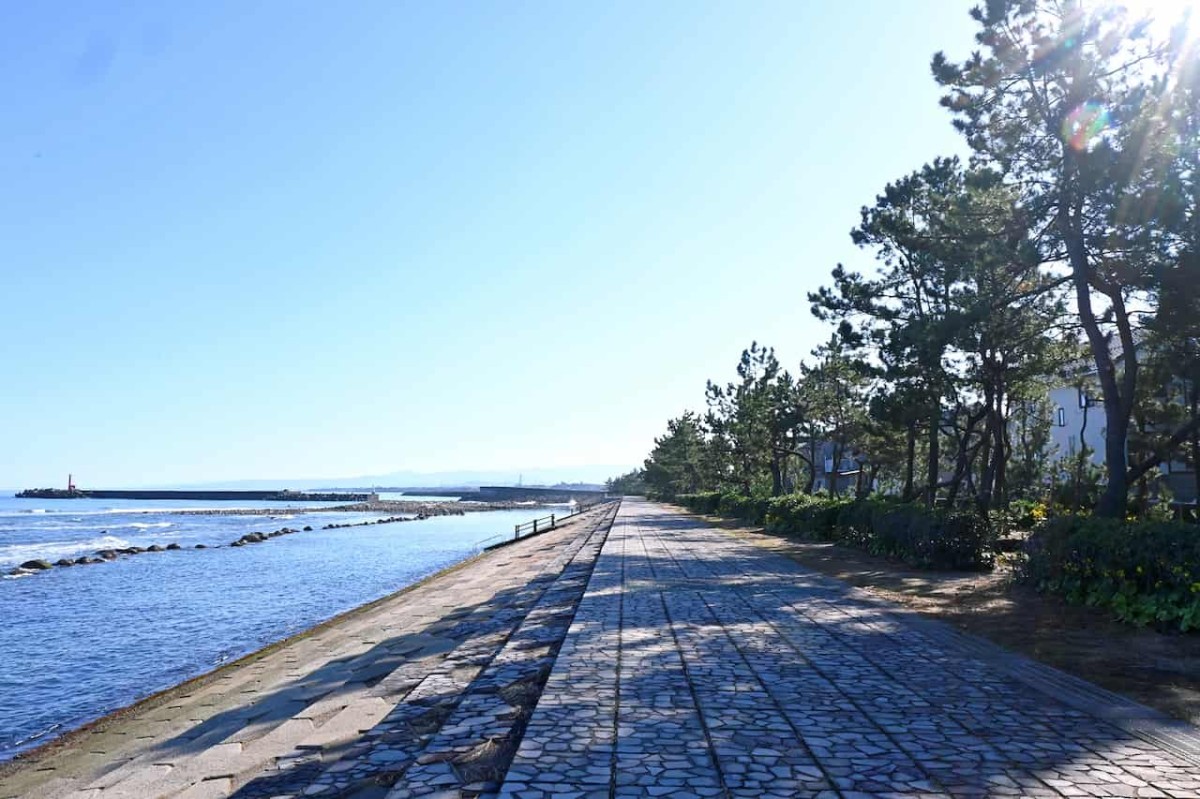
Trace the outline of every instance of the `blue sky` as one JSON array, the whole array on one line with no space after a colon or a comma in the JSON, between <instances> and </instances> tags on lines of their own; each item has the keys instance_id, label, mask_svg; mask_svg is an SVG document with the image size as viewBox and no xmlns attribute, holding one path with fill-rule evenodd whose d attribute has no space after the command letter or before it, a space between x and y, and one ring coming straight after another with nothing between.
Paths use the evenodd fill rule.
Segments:
<instances>
[{"instance_id":1,"label":"blue sky","mask_svg":"<svg viewBox=\"0 0 1200 799\"><path fill-rule=\"evenodd\" d=\"M968 2L863 0L851 3L585 3L213 2L41 3L9 6L0 34L0 260L3 282L0 486L59 484L69 470L90 486L372 474L404 469L426 471L639 463L668 417L702 404L704 380L730 378L741 349L758 339L794 365L826 335L804 301L838 261L867 265L848 240L859 210L888 182L937 155L962 152L926 66L935 49L962 56L972 46Z\"/></svg>"}]
</instances>

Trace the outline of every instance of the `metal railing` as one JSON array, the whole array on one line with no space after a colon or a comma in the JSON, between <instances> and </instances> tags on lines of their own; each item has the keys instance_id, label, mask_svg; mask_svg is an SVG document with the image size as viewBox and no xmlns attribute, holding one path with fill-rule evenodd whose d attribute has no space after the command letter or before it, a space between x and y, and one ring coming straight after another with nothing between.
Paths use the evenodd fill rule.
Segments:
<instances>
[{"instance_id":1,"label":"metal railing","mask_svg":"<svg viewBox=\"0 0 1200 799\"><path fill-rule=\"evenodd\" d=\"M565 514L558 513L534 519L528 522L515 525L511 539L504 534L498 534L482 541L476 545L482 547L486 545L497 546L501 543L509 543L538 534L554 530L560 524L565 521L602 505L616 501L616 498L606 498L585 504L579 503L569 512Z\"/></svg>"},{"instance_id":2,"label":"metal railing","mask_svg":"<svg viewBox=\"0 0 1200 799\"><path fill-rule=\"evenodd\" d=\"M557 523L578 515L611 500L599 500L588 504L578 503L568 514L553 514L524 523L515 525L514 530L513 540L519 540L520 538L555 529Z\"/></svg>"}]
</instances>

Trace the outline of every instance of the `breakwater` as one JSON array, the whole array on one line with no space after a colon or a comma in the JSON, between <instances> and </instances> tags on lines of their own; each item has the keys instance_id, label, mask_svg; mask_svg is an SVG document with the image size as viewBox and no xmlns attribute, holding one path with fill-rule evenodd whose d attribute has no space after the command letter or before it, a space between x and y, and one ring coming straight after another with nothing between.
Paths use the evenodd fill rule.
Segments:
<instances>
[{"instance_id":1,"label":"breakwater","mask_svg":"<svg viewBox=\"0 0 1200 799\"><path fill-rule=\"evenodd\" d=\"M352 528L411 521L419 521L442 516L462 516L469 512L474 513L502 510L513 510L521 507L511 502L479 503L384 501L374 501L324 508L309 508L306 513L371 514L390 513L385 517L362 521L324 524L320 529L327 530ZM152 544L148 546L108 547L100 549L91 554L53 560L36 557L23 562L7 571L8 576L18 577L35 574L57 568L94 565L116 560L121 557L189 549L201 550L228 547L237 548L300 532L309 532L314 529L310 524L299 528L284 527L270 532L252 531L227 544L197 544L186 548L177 543ZM242 509L198 509L167 512L172 515L217 516L258 516L277 517L287 510L265 508Z\"/></svg>"},{"instance_id":2,"label":"breakwater","mask_svg":"<svg viewBox=\"0 0 1200 799\"><path fill-rule=\"evenodd\" d=\"M50 569L99 564L116 560L122 557L161 552L181 551L185 548L178 543L173 542L165 545L153 544L145 547L137 546L99 549L94 554L70 558L62 558L52 562L46 559L34 559L24 562L8 571L9 576L22 576L44 572ZM224 546L237 548L300 532L310 532L314 529L310 524L300 528L285 527L269 532L252 531L225 545L217 544L211 545L200 543L189 548L196 550L220 549ZM327 530L425 520L427 516L394 516L368 521L326 524L320 529Z\"/></svg>"},{"instance_id":3,"label":"breakwater","mask_svg":"<svg viewBox=\"0 0 1200 799\"><path fill-rule=\"evenodd\" d=\"M552 488L513 486L481 486L476 493L461 495L461 499L488 502L506 501L515 502L561 503L573 501L583 503L591 503L606 498L607 494L602 490L589 490L565 488Z\"/></svg>"},{"instance_id":4,"label":"breakwater","mask_svg":"<svg viewBox=\"0 0 1200 799\"><path fill-rule=\"evenodd\" d=\"M366 502L377 498L373 493L344 493L326 492L312 493L287 490L254 491L244 490L154 490L68 489L40 488L24 490L16 494L16 498L53 499L187 500L194 501L245 501L249 502L272 501Z\"/></svg>"},{"instance_id":5,"label":"breakwater","mask_svg":"<svg viewBox=\"0 0 1200 799\"><path fill-rule=\"evenodd\" d=\"M435 502L388 500L374 500L322 507L311 507L303 509L305 513L361 513L412 514L427 517L454 515L526 508L529 505L513 502ZM186 516L275 516L296 513L295 508L205 508L203 509L157 510L147 512Z\"/></svg>"}]
</instances>

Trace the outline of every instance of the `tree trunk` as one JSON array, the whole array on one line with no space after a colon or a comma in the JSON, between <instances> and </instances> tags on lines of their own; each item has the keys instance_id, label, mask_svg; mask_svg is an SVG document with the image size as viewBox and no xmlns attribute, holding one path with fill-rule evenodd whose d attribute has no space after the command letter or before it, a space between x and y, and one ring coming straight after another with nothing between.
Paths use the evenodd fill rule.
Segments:
<instances>
[{"instance_id":1,"label":"tree trunk","mask_svg":"<svg viewBox=\"0 0 1200 799\"><path fill-rule=\"evenodd\" d=\"M985 405L986 421L981 450L980 478L978 489L975 493L977 505L982 512L986 513L991 506L995 472L995 463L996 459L993 455L993 449L995 417L993 410L995 395L991 386L985 386Z\"/></svg>"},{"instance_id":2,"label":"tree trunk","mask_svg":"<svg viewBox=\"0 0 1200 799\"><path fill-rule=\"evenodd\" d=\"M941 414L940 397L933 403L929 423L930 427L929 432L926 488L925 495L925 503L927 507L933 507L936 501L940 474L939 467L940 454L939 445Z\"/></svg>"},{"instance_id":3,"label":"tree trunk","mask_svg":"<svg viewBox=\"0 0 1200 799\"><path fill-rule=\"evenodd\" d=\"M1123 397L1113 357L1092 306L1092 276L1084 237L1078 219L1079 210L1071 207L1072 198L1064 189L1060 195L1056 223L1063 240L1071 268L1077 308L1096 367L1104 403L1106 424L1105 443L1105 461L1108 481L1096 509L1097 516L1124 519L1128 491L1126 443L1132 396ZM1125 360L1126 385L1135 380L1136 356L1122 334ZM1074 184L1077 179L1073 153L1068 149L1064 162L1065 179Z\"/></svg>"},{"instance_id":4,"label":"tree trunk","mask_svg":"<svg viewBox=\"0 0 1200 799\"><path fill-rule=\"evenodd\" d=\"M1008 437L1008 419L1001 413L996 422L996 480L995 487L992 491L992 498L998 506L1005 507L1008 503L1008 460L1013 457L1013 444Z\"/></svg>"},{"instance_id":5,"label":"tree trunk","mask_svg":"<svg viewBox=\"0 0 1200 799\"><path fill-rule=\"evenodd\" d=\"M1191 439L1192 468L1193 472L1195 493L1193 500L1197 509L1197 515L1200 516L1200 426L1193 431ZM1191 416L1194 421L1198 416L1198 405L1200 405L1200 386L1194 385L1191 398Z\"/></svg>"},{"instance_id":6,"label":"tree trunk","mask_svg":"<svg viewBox=\"0 0 1200 799\"><path fill-rule=\"evenodd\" d=\"M916 446L916 421L909 421L906 427L906 461L904 483L902 495L902 501L911 502L914 495L914 477Z\"/></svg>"},{"instance_id":7,"label":"tree trunk","mask_svg":"<svg viewBox=\"0 0 1200 799\"><path fill-rule=\"evenodd\" d=\"M842 448L840 445L835 445L832 450L832 469L830 475L831 494L836 497L840 495L839 477Z\"/></svg>"},{"instance_id":8,"label":"tree trunk","mask_svg":"<svg viewBox=\"0 0 1200 799\"><path fill-rule=\"evenodd\" d=\"M974 415L968 414L964 430L957 438L957 451L955 457L955 473L945 485L948 487L947 506L953 506L964 479L968 481L968 490L975 494L975 485L973 477L970 473L980 449L987 441L985 437L972 447L971 442L975 427L984 417L984 412Z\"/></svg>"},{"instance_id":9,"label":"tree trunk","mask_svg":"<svg viewBox=\"0 0 1200 799\"><path fill-rule=\"evenodd\" d=\"M1089 416L1089 406L1085 403L1083 409L1083 417L1079 435L1079 450L1073 480L1073 512L1078 512L1081 508L1081 489L1082 475L1088 452L1088 448L1085 442L1085 434L1088 426Z\"/></svg>"},{"instance_id":10,"label":"tree trunk","mask_svg":"<svg viewBox=\"0 0 1200 799\"><path fill-rule=\"evenodd\" d=\"M809 495L813 495L816 478L817 454L817 446L812 436L810 436L809 447L808 475L805 489L805 493Z\"/></svg>"}]
</instances>

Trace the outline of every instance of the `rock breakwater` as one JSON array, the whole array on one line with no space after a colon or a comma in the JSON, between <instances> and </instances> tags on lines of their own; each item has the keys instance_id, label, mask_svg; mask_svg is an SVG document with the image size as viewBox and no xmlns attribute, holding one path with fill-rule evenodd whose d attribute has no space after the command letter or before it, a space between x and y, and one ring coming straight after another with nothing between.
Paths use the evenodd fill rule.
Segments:
<instances>
[{"instance_id":1,"label":"rock breakwater","mask_svg":"<svg viewBox=\"0 0 1200 799\"><path fill-rule=\"evenodd\" d=\"M164 545L155 544L145 547L136 546L98 550L91 556L84 556L72 559L64 558L54 562L42 559L29 560L6 572L10 576L22 576L36 574L58 568L98 564L117 560L124 556L181 551L185 548L176 542ZM399 503L408 506L420 506L421 510L413 515L394 515L382 518L352 523L332 523L321 526L322 530L342 529L423 520L433 516L462 515L466 512L460 508L441 508L437 506L451 503ZM192 549L196 550L238 548L301 532L310 532L315 529L309 524L301 528L284 527L270 532L250 532L226 545L214 545L196 544Z\"/></svg>"}]
</instances>

